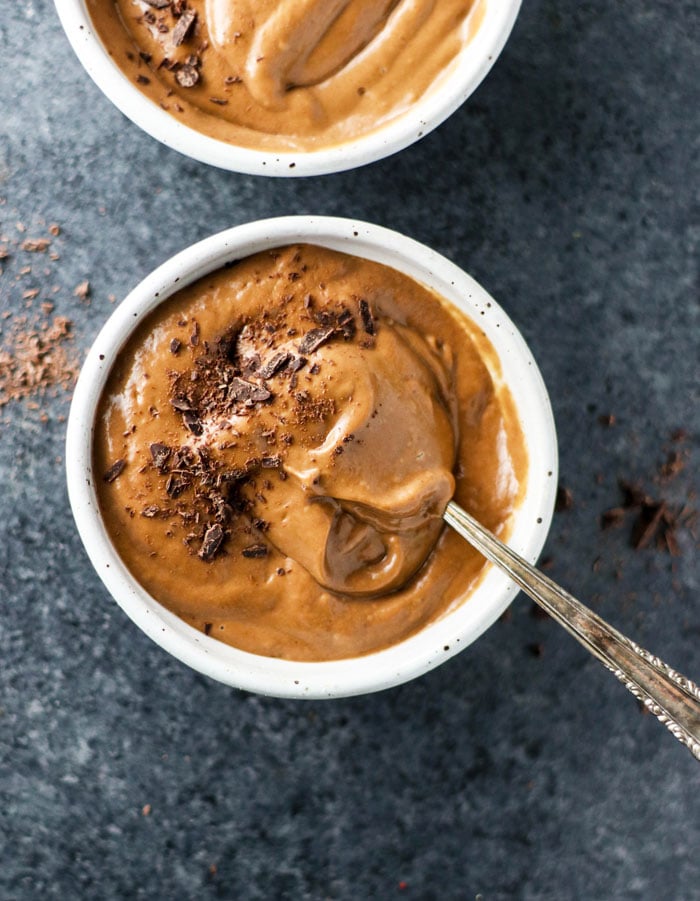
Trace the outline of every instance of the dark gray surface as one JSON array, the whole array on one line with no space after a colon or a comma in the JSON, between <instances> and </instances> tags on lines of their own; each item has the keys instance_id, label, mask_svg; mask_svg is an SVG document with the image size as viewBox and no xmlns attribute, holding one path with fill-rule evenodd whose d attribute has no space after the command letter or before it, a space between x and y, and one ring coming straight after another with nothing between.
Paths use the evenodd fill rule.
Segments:
<instances>
[{"instance_id":1,"label":"dark gray surface","mask_svg":"<svg viewBox=\"0 0 700 901\"><path fill-rule=\"evenodd\" d=\"M700 770L689 754L561 629L532 617L525 598L468 651L413 684L373 696L327 703L284 702L245 695L195 675L150 643L108 598L82 551L68 507L62 464L66 395L45 402L49 423L21 403L5 410L0 425L0 898L96 898L485 899L700 898ZM162 147L125 120L89 81L67 44L49 0L12 0L0 15L0 231L17 238L16 221L42 235L41 220L61 223L60 258L37 284L60 285L56 311L74 319L77 346L84 352L112 308L107 295L122 296L156 264L189 243L230 225L266 215L307 212L355 216L394 227L430 244L472 273L506 308L531 344L550 390L559 431L562 481L573 489L575 508L556 517L545 554L554 557L552 573L628 633L691 676L700 676L700 618L695 540L683 535L683 558L629 549L629 529L601 533L597 516L618 501L617 476L652 478L673 428L686 426L697 464L698 210L699 6L678 0L628 2L528 0L502 58L472 100L435 133L401 155L353 173L299 181L260 180L206 168ZM25 261L17 254L0 277L0 308L16 310L22 303L14 277ZM690 466L663 493L678 501L692 490ZM71 293L84 277L94 286L90 307ZM602 429L597 417L612 411L615 427Z\"/></svg>"}]
</instances>

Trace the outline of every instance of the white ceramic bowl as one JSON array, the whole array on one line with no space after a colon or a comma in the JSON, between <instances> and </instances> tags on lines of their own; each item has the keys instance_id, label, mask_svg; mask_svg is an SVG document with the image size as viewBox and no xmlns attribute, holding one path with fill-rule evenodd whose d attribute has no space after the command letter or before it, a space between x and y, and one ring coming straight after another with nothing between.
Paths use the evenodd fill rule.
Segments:
<instances>
[{"instance_id":1,"label":"white ceramic bowl","mask_svg":"<svg viewBox=\"0 0 700 901\"><path fill-rule=\"evenodd\" d=\"M85 69L104 94L133 122L156 139L190 157L224 169L258 175L297 176L318 175L355 168L388 156L408 146L434 129L458 108L475 90L497 59L511 31L522 0L487 0L484 18L477 32L461 54L452 70L435 91L430 91L405 113L377 130L341 145L309 152L275 152L246 149L206 136L181 123L145 96L118 67L106 50L95 32L84 0L55 0L57 12L74 50Z\"/></svg>"},{"instance_id":2,"label":"white ceramic bowl","mask_svg":"<svg viewBox=\"0 0 700 901\"><path fill-rule=\"evenodd\" d=\"M530 462L526 497L516 514L510 545L532 563L539 557L551 522L557 479L557 449L555 429L547 392L535 361L515 326L488 293L459 268L427 247L390 230L349 219L299 216L256 221L219 233L178 253L143 280L116 309L90 349L75 390L68 424L66 457L69 495L77 526L90 558L108 590L131 619L160 646L195 669L222 682L254 692L284 697L325 698L348 696L387 688L421 675L465 648L496 620L517 593L514 583L492 567L463 604L411 637L387 649L356 658L325 662L295 662L270 658L237 650L195 630L154 600L128 572L109 539L97 503L92 466L93 425L98 401L116 356L146 315L175 291L227 263L270 248L303 241L377 261L401 271L452 302L483 329L498 354L504 380L512 393L525 436Z\"/></svg>"}]
</instances>

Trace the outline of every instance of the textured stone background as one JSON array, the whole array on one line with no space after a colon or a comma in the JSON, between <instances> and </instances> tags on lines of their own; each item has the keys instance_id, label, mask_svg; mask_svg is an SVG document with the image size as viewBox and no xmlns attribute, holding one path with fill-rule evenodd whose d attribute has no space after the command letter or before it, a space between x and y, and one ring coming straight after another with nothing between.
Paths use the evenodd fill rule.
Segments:
<instances>
[{"instance_id":1,"label":"textured stone background","mask_svg":"<svg viewBox=\"0 0 700 901\"><path fill-rule=\"evenodd\" d=\"M49 420L20 403L3 410L0 432L0 898L474 899L700 898L700 769L687 752L560 628L533 617L524 598L471 649L413 684L370 697L327 703L284 702L245 695L192 673L149 642L109 599L87 561L73 525L64 486L62 441L69 398L63 394L42 403ZM316 179L280 182L239 176L198 165L156 143L123 118L90 82L71 51L49 0L11 0L0 15L0 232L18 240L18 220L36 237L54 220L62 226L56 262L13 254L0 277L0 310L18 310L24 287L58 285L56 311L74 320L76 350L84 352L118 299L173 251L222 228L264 215L307 212L364 217L422 239L467 269L503 304L531 344L551 393L560 436L562 482L573 490L574 509L557 515L545 553L553 558L552 573L613 622L690 676L700 677L700 615L695 540L685 533L682 558L629 549L629 528L601 533L597 517L619 501L617 477L652 479L673 429L684 425L695 464L698 438L698 143L700 6L688 0L640 0L636 2L527 0L502 59L471 100L434 134L398 156L359 171ZM663 491L676 502L692 492L691 465ZM94 289L90 306L72 295L85 277ZM614 428L601 428L597 416L611 412L618 418ZM27 262L34 272L15 280Z\"/></svg>"}]
</instances>

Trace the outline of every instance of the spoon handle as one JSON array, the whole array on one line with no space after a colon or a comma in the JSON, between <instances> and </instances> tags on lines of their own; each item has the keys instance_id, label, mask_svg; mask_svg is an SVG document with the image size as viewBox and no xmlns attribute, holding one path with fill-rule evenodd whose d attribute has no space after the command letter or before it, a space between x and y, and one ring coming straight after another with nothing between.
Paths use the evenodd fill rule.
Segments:
<instances>
[{"instance_id":1,"label":"spoon handle","mask_svg":"<svg viewBox=\"0 0 700 901\"><path fill-rule=\"evenodd\" d=\"M517 555L455 503L450 501L444 515L445 521L489 560L507 573L514 582L608 668L671 732L700 761L700 687L627 638L550 579Z\"/></svg>"}]
</instances>

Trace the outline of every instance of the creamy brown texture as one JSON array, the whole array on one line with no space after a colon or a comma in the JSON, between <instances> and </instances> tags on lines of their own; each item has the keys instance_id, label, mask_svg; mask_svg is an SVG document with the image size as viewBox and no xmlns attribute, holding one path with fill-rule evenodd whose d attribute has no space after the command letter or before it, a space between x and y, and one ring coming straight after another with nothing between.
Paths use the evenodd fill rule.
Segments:
<instances>
[{"instance_id":1,"label":"creamy brown texture","mask_svg":"<svg viewBox=\"0 0 700 901\"><path fill-rule=\"evenodd\" d=\"M178 119L206 135L246 147L277 150L306 150L337 145L372 131L401 114L440 81L481 22L485 0L187 0L88 0L88 6L99 37L119 66L142 91Z\"/></svg>"},{"instance_id":2,"label":"creamy brown texture","mask_svg":"<svg viewBox=\"0 0 700 901\"><path fill-rule=\"evenodd\" d=\"M314 246L302 245L259 254L219 271L176 293L147 319L120 354L101 399L96 425L94 458L100 504L109 533L129 569L154 597L195 627L237 647L260 654L305 660L352 657L398 642L463 599L482 574L483 559L442 525L441 514L452 495L488 527L502 533L524 490L527 466L523 439L508 390L497 385L498 365L492 348L480 330L422 286L388 267Z\"/></svg>"}]
</instances>

